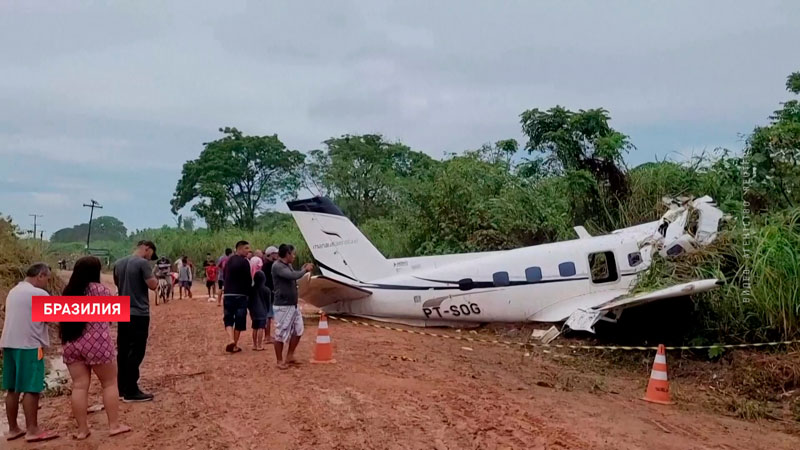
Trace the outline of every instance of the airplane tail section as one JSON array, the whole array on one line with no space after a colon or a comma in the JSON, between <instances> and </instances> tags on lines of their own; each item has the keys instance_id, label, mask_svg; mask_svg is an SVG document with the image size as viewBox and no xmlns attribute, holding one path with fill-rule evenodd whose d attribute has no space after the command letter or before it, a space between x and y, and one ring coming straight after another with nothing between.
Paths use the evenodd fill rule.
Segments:
<instances>
[{"instance_id":1,"label":"airplane tail section","mask_svg":"<svg viewBox=\"0 0 800 450\"><path fill-rule=\"evenodd\" d=\"M386 277L395 273L392 263L385 258L363 234L341 211L330 199L323 197L316 197L307 199L288 202L288 206L301 232L324 276L346 283L365 282Z\"/></svg>"}]
</instances>

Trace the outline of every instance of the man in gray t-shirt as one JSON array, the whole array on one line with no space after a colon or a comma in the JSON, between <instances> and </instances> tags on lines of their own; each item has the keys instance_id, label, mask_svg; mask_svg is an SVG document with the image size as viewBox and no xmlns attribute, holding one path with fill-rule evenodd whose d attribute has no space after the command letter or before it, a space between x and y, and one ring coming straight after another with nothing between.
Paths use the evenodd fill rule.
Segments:
<instances>
[{"instance_id":1,"label":"man in gray t-shirt","mask_svg":"<svg viewBox=\"0 0 800 450\"><path fill-rule=\"evenodd\" d=\"M45 263L36 263L28 268L25 279L9 292L6 301L6 314L0 342L3 352L3 359L2 388L7 391L5 402L7 410L8 430L2 439L10 441L25 436L27 442L37 442L57 438L58 434L40 428L38 422L39 399L45 386L45 366L43 358L43 348L49 346L49 340L47 324L43 322L34 322L32 318L32 300L34 296L48 296L46 289L51 274L50 269ZM17 420L20 397L24 393L22 401L26 425L26 431L21 428Z\"/></svg>"},{"instance_id":2,"label":"man in gray t-shirt","mask_svg":"<svg viewBox=\"0 0 800 450\"><path fill-rule=\"evenodd\" d=\"M153 395L141 391L138 386L139 374L139 367L145 355L149 329L150 312L149 301L149 290L154 290L159 286L148 261L158 260L155 245L150 241L139 241L132 255L119 260L114 264L113 277L118 290L118 296L130 296L130 322L119 322L118 327L118 335L117 339L118 349L118 384L119 392L125 402L136 402L149 401L153 399Z\"/></svg>"},{"instance_id":3,"label":"man in gray t-shirt","mask_svg":"<svg viewBox=\"0 0 800 450\"><path fill-rule=\"evenodd\" d=\"M298 297L297 292L297 280L313 270L313 264L305 264L301 270L294 270L292 266L296 256L294 247L289 244L281 244L278 250L279 258L273 265L271 271L275 289L273 306L275 323L275 339L273 343L279 369L286 369L288 364L295 364L294 352L299 342L304 330L303 318L297 306ZM282 352L285 344L289 344L285 362L284 364Z\"/></svg>"},{"instance_id":4,"label":"man in gray t-shirt","mask_svg":"<svg viewBox=\"0 0 800 450\"><path fill-rule=\"evenodd\" d=\"M149 299L149 293L150 287L147 280L151 279L155 279L152 269L148 260L134 253L117 261L114 265L114 281L119 290L119 295L126 296L130 296L130 311L131 315L142 316L149 316L150 312Z\"/></svg>"}]
</instances>

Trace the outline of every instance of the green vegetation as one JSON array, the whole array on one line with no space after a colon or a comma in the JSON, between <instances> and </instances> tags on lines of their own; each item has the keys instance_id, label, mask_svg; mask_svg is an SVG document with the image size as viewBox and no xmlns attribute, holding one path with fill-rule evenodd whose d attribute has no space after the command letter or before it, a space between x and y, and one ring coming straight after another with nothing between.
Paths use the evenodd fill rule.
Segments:
<instances>
[{"instance_id":1,"label":"green vegetation","mask_svg":"<svg viewBox=\"0 0 800 450\"><path fill-rule=\"evenodd\" d=\"M102 216L95 218L92 222L92 241L118 241L125 240L127 236L127 230L123 223L117 218L109 216ZM50 241L56 243L79 242L85 242L89 226L87 222L68 228L64 228L57 231L51 236Z\"/></svg>"},{"instance_id":2,"label":"green vegetation","mask_svg":"<svg viewBox=\"0 0 800 450\"><path fill-rule=\"evenodd\" d=\"M24 278L26 269L33 263L44 260L52 264L52 260L43 256L39 240L35 239L27 240L19 238L19 227L13 223L10 217L5 217L0 214L0 329L1 329L4 317L6 295L11 288ZM60 290L61 281L53 277L51 281L51 289Z\"/></svg>"},{"instance_id":3,"label":"green vegetation","mask_svg":"<svg viewBox=\"0 0 800 450\"><path fill-rule=\"evenodd\" d=\"M533 109L521 113L520 125L528 140L523 147L511 138L436 160L399 142L388 142L380 135L343 136L326 140L323 149L310 151L306 156L286 149L276 136L246 136L234 128L222 129L226 136L205 146L198 160L186 162L171 205L175 214L188 204L209 228L195 228L193 218L183 218L178 227L137 231L123 240L95 243L93 247L110 249L114 259L128 253L138 238L155 240L160 252L173 259L184 254L199 263L208 251L215 257L242 238L260 248L289 241L299 247L301 260L311 257L300 234L289 215L264 210L274 199L291 198L302 184L311 192L330 196L387 257L504 249L574 238L573 225L583 225L594 234L657 219L664 211L662 196L712 196L731 220L711 248L674 260L655 259L652 270L639 281L638 289L646 290L696 278L716 277L727 281L723 288L697 297L687 342L708 343L800 338L800 147L800 102L790 99L772 117L769 125L755 128L743 155L733 155L722 149L679 163L665 161L649 163L630 169L624 165L624 153L636 150L629 137L610 127L610 114L602 109L571 111L558 106L545 111ZM79 243L52 243L49 250L56 254L81 252ZM800 72L790 76L786 87L796 95L800 90Z\"/></svg>"},{"instance_id":4,"label":"green vegetation","mask_svg":"<svg viewBox=\"0 0 800 450\"><path fill-rule=\"evenodd\" d=\"M17 237L18 228L12 221L10 217L6 217L0 216L0 296L2 296L4 303L6 293L20 280L24 277L25 268L37 259L37 255L33 248L29 246L22 240Z\"/></svg>"},{"instance_id":5,"label":"green vegetation","mask_svg":"<svg viewBox=\"0 0 800 450\"><path fill-rule=\"evenodd\" d=\"M172 211L176 212L194 200L201 200L192 206L192 210L205 220L211 230L220 230L230 223L240 228L251 230L255 228L255 218L265 205L274 203L278 199L293 195L299 186L300 169L304 158L301 152L288 150L276 135L268 136L244 136L237 128L226 128L218 130L226 136L206 144L198 159L186 162L172 201Z\"/></svg>"}]
</instances>

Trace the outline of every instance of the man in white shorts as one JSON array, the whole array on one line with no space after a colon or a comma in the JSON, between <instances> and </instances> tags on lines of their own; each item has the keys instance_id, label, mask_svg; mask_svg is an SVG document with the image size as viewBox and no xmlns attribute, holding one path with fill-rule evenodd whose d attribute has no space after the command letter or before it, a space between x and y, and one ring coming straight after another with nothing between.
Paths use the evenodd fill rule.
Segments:
<instances>
[{"instance_id":1,"label":"man in white shorts","mask_svg":"<svg viewBox=\"0 0 800 450\"><path fill-rule=\"evenodd\" d=\"M275 340L274 344L278 369L286 369L288 364L296 364L294 357L294 352L304 331L303 319L298 306L297 280L313 269L313 264L305 264L301 270L295 270L292 266L296 256L294 246L287 244L281 244L278 251L279 258L272 266L271 270L274 287L274 300L273 304L275 325ZM288 349L285 364L283 358L283 347L288 341Z\"/></svg>"}]
</instances>

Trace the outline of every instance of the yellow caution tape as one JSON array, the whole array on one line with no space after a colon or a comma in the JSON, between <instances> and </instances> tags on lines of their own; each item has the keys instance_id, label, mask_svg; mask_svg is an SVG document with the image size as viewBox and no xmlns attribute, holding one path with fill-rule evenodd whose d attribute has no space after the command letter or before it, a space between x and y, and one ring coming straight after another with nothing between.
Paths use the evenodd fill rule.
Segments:
<instances>
[{"instance_id":1,"label":"yellow caution tape","mask_svg":"<svg viewBox=\"0 0 800 450\"><path fill-rule=\"evenodd\" d=\"M658 346L620 346L598 345L552 344L485 339L466 336L458 336L419 331L354 320L328 315L328 318L352 324L413 334L436 337L461 341L475 342L516 347L536 348L580 349L587 350L616 350L639 351L652 351L657 350ZM705 350L715 348L725 349L740 348L775 347L782 345L800 344L800 340L790 340L773 342L734 344L719 344L696 346L667 346L665 350Z\"/></svg>"}]
</instances>

